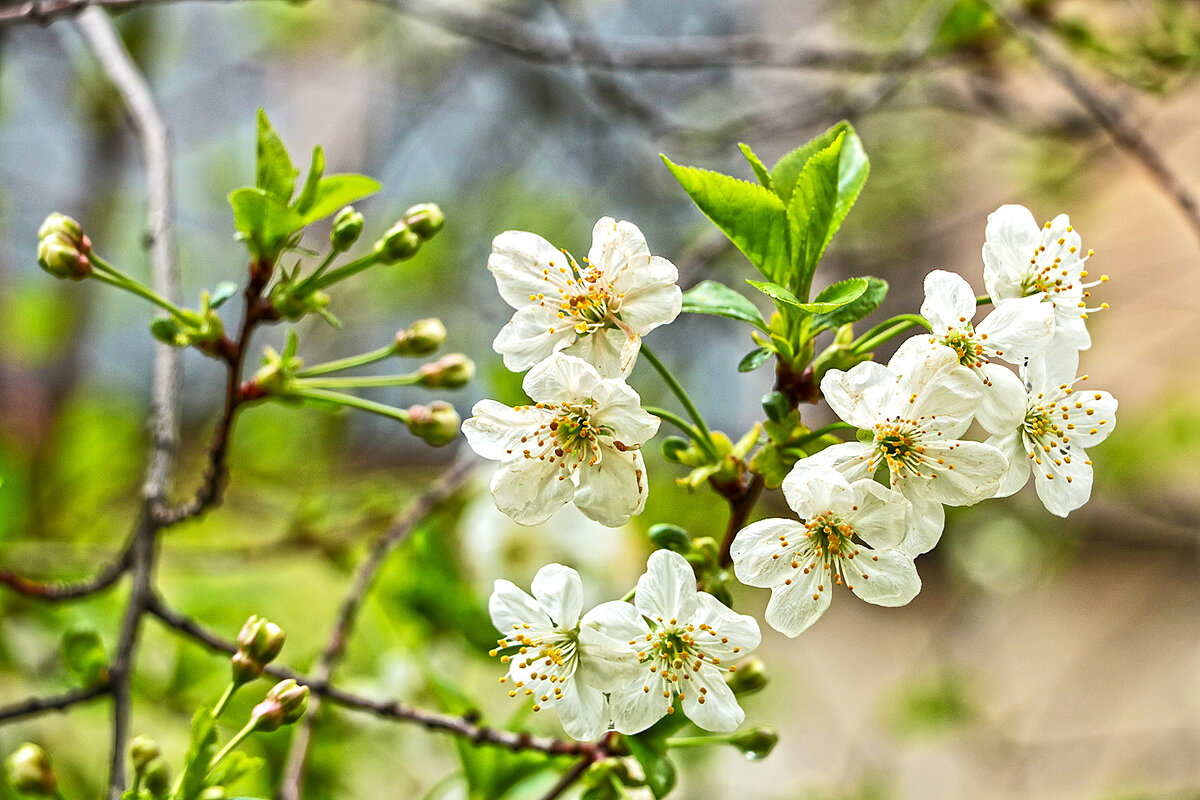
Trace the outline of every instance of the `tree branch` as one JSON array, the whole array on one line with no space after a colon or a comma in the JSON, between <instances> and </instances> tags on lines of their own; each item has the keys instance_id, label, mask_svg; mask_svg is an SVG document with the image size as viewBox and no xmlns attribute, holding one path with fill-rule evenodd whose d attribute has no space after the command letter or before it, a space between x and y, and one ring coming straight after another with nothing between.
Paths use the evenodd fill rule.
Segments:
<instances>
[{"instance_id":1,"label":"tree branch","mask_svg":"<svg viewBox=\"0 0 1200 800\"><path fill-rule=\"evenodd\" d=\"M74 689L57 695L30 698L26 700L0 707L0 724L53 711L62 711L68 708L108 694L110 690L109 682L103 682L91 687Z\"/></svg>"},{"instance_id":2,"label":"tree branch","mask_svg":"<svg viewBox=\"0 0 1200 800\"><path fill-rule=\"evenodd\" d=\"M131 561L131 549L129 543L122 548L120 555L100 572L91 578L77 581L42 581L26 578L8 570L0 569L0 583L19 594L47 602L59 602L84 598L98 593L108 588L118 581L129 569Z\"/></svg>"}]
</instances>

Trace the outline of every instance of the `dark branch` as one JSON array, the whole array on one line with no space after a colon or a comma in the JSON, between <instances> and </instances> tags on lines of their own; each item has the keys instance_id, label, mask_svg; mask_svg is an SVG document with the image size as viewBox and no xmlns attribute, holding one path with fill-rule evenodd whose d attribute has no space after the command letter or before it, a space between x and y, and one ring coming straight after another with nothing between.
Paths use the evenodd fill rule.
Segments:
<instances>
[{"instance_id":1,"label":"dark branch","mask_svg":"<svg viewBox=\"0 0 1200 800\"><path fill-rule=\"evenodd\" d=\"M0 707L0 724L54 711L63 711L71 707L108 694L110 690L108 682L103 682L92 687L75 689L56 695L30 698L16 703Z\"/></svg>"},{"instance_id":2,"label":"dark branch","mask_svg":"<svg viewBox=\"0 0 1200 800\"><path fill-rule=\"evenodd\" d=\"M0 583L19 594L47 602L58 602L85 598L101 592L114 584L128 571L131 560L131 550L127 544L118 557L92 578L78 581L42 581L26 578L8 570L0 570Z\"/></svg>"}]
</instances>

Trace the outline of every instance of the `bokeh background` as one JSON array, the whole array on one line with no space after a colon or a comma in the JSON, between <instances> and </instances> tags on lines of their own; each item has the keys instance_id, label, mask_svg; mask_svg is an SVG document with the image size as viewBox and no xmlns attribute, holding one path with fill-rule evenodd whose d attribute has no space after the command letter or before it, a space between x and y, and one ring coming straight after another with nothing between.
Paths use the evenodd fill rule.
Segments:
<instances>
[{"instance_id":1,"label":"bokeh background","mask_svg":"<svg viewBox=\"0 0 1200 800\"><path fill-rule=\"evenodd\" d=\"M1200 797L1200 519L1197 326L1198 234L1180 203L1062 82L981 4L966 1L614 0L195 2L133 9L116 20L150 81L173 136L184 297L244 273L244 249L234 239L227 192L252 180L254 109L265 108L297 159L321 142L332 169L378 176L385 190L363 204L370 238L413 202L438 201L448 216L446 230L413 260L340 287L333 306L345 329L310 320L298 326L309 362L373 349L414 318L438 315L451 331L447 347L477 359L480 379L451 398L463 415L482 396L510 398L518 385L489 347L509 313L484 267L493 235L510 228L535 231L581 255L598 216L635 220L653 249L678 263L684 288L708 277L736 285L753 270L704 220L659 162L658 155L749 177L737 141L773 160L845 116L856 124L872 162L871 180L824 261L821 283L864 273L888 278L893 289L881 313L915 312L928 269L955 269L982 291L981 247L987 214L1004 202L1027 204L1040 220L1067 211L1109 282L1082 368L1121 401L1117 433L1097 450L1094 500L1064 522L1047 514L1031 493L950 514L942 546L918 562L925 588L909 607L882 610L846 597L797 641L764 631L770 687L745 701L749 722L779 727L782 741L768 760L750 764L732 749L683 754L680 797L803 800L986 798L1169 800ZM119 103L70 21L0 28L0 568L38 577L85 577L120 548L137 512L151 359L148 307L99 285L55 282L35 266L36 228L51 210L79 217L109 260L145 277L143 167ZM237 426L225 506L169 534L160 584L171 602L229 637L252 611L280 622L290 633L283 660L303 670L314 662L365 547L450 460L386 421L268 405L247 410ZM650 455L651 499L645 516L614 532L569 515L537 529L518 529L491 507L482 466L471 489L443 507L389 561L366 605L339 676L345 687L555 733L556 720L524 717L497 684L485 598L497 576L525 584L550 559L578 566L597 601L621 595L644 565L647 525L668 520L710 534L725 516L719 500L674 486L679 470ZM1035 2L1021 11L1031 37L1051 49L1149 143L1183 186L1200 187L1200 14L1191 2ZM315 740L307 797L457 798L469 792L453 739L326 708ZM46 607L0 590L0 704L73 685L59 653L64 632L92 628L112 647L125 587L82 602ZM650 341L690 387L713 425L736 436L758 418L770 370L739 376L735 364L753 344L736 322L684 317ZM134 729L154 735L177 764L192 709L220 693L226 663L148 622L137 668ZM68 798L98 796L106 770L106 703L0 728L0 753L33 739L52 751ZM218 368L188 352L181 492L196 480L221 392ZM286 730L248 744L269 766L244 784L245 793L267 793L278 779L290 735ZM631 380L648 401L670 406L656 375L641 365ZM419 391L383 390L377 397L403 407L430 397ZM554 780L541 772L511 795L537 798ZM738 607L760 613L766 592L745 590ZM759 514L785 513L777 492L760 503ZM279 346L283 329L270 329L259 342ZM249 691L230 717L248 712Z\"/></svg>"}]
</instances>

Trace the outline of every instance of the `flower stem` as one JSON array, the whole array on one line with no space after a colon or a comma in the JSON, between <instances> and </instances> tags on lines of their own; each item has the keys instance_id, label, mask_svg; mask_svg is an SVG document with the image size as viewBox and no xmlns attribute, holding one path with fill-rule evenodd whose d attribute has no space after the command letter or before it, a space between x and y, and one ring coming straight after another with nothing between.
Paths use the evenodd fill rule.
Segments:
<instances>
[{"instance_id":1,"label":"flower stem","mask_svg":"<svg viewBox=\"0 0 1200 800\"><path fill-rule=\"evenodd\" d=\"M682 431L686 433L694 440L704 443L703 439L695 427L678 415L674 413L658 407L650 406L644 406L643 409L649 413L661 419L674 425Z\"/></svg>"},{"instance_id":2,"label":"flower stem","mask_svg":"<svg viewBox=\"0 0 1200 800\"><path fill-rule=\"evenodd\" d=\"M683 387L664 364L657 357L644 343L641 347L641 352L660 375L669 388L677 397L695 424L699 438L714 459L717 457L715 444L712 439L711 434L702 416Z\"/></svg>"},{"instance_id":3,"label":"flower stem","mask_svg":"<svg viewBox=\"0 0 1200 800\"><path fill-rule=\"evenodd\" d=\"M709 746L713 745L730 744L732 737L731 735L708 735L706 736L699 736L667 739L665 743L668 748L692 748Z\"/></svg>"},{"instance_id":4,"label":"flower stem","mask_svg":"<svg viewBox=\"0 0 1200 800\"><path fill-rule=\"evenodd\" d=\"M298 385L307 388L336 389L341 388L371 388L416 385L420 380L420 375L416 373L406 375L386 376L338 377L328 378L304 378L298 381Z\"/></svg>"},{"instance_id":5,"label":"flower stem","mask_svg":"<svg viewBox=\"0 0 1200 800\"><path fill-rule=\"evenodd\" d=\"M312 274L310 275L301 282L298 289L304 289L310 284L318 281L340 253L336 249L331 251Z\"/></svg>"},{"instance_id":6,"label":"flower stem","mask_svg":"<svg viewBox=\"0 0 1200 800\"><path fill-rule=\"evenodd\" d=\"M216 768L236 747L242 741L254 731L258 721L257 718L252 718L216 755L210 763L208 768L209 772Z\"/></svg>"},{"instance_id":7,"label":"flower stem","mask_svg":"<svg viewBox=\"0 0 1200 800\"><path fill-rule=\"evenodd\" d=\"M976 303L977 307L984 305L991 304L992 300L990 296L986 294L976 296Z\"/></svg>"},{"instance_id":8,"label":"flower stem","mask_svg":"<svg viewBox=\"0 0 1200 800\"><path fill-rule=\"evenodd\" d=\"M924 317L916 314L903 314L892 318L876 326L851 344L851 351L857 354L869 351L880 344L913 327L923 327L927 330L931 330L929 323Z\"/></svg>"},{"instance_id":9,"label":"flower stem","mask_svg":"<svg viewBox=\"0 0 1200 800\"><path fill-rule=\"evenodd\" d=\"M344 370L370 364L384 359L394 355L395 351L394 345L389 345L373 351L304 368L295 373L296 378L306 378Z\"/></svg>"},{"instance_id":10,"label":"flower stem","mask_svg":"<svg viewBox=\"0 0 1200 800\"><path fill-rule=\"evenodd\" d=\"M286 392L287 396L315 399L355 408L398 420L407 424L409 420L409 414L405 410L357 397L352 395L315 388L306 388L302 386L289 386Z\"/></svg>"},{"instance_id":11,"label":"flower stem","mask_svg":"<svg viewBox=\"0 0 1200 800\"><path fill-rule=\"evenodd\" d=\"M235 682L230 681L223 694L214 707L211 712L211 716L214 720L220 717L238 686Z\"/></svg>"},{"instance_id":12,"label":"flower stem","mask_svg":"<svg viewBox=\"0 0 1200 800\"><path fill-rule=\"evenodd\" d=\"M304 282L306 292L320 289L349 277L374 265L379 260L379 253L373 251L358 259L335 269L315 279L311 278Z\"/></svg>"},{"instance_id":13,"label":"flower stem","mask_svg":"<svg viewBox=\"0 0 1200 800\"><path fill-rule=\"evenodd\" d=\"M197 324L200 320L196 314L187 312L136 281L125 276L114 270L110 272L102 271L94 271L90 274L93 278L141 297L160 307L181 321L190 324ZM97 257L92 260L98 264L102 263Z\"/></svg>"}]
</instances>

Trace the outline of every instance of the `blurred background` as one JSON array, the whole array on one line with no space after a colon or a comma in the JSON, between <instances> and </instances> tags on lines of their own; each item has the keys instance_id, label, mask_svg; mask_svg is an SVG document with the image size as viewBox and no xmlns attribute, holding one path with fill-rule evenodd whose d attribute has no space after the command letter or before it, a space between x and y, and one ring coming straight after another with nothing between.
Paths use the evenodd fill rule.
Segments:
<instances>
[{"instance_id":1,"label":"blurred background","mask_svg":"<svg viewBox=\"0 0 1200 800\"><path fill-rule=\"evenodd\" d=\"M417 317L440 316L451 332L446 346L477 359L481 378L451 399L464 416L479 397L513 398L519 384L489 347L509 313L485 268L492 237L506 229L532 230L582 256L598 216L636 221L654 251L679 265L684 289L707 277L736 285L754 272L689 202L657 157L752 177L735 144L747 141L769 163L843 117L854 122L872 160L871 179L825 259L819 283L870 273L892 283L882 314L916 311L929 269L954 269L983 291L980 253L987 214L1003 203L1024 203L1041 220L1065 211L1095 254L1090 269L1111 275L1081 368L1121 401L1117 432L1097 450L1094 500L1064 521L1048 515L1031 493L950 514L941 547L918 561L925 589L909 607L883 610L845 596L799 640L763 631L770 686L745 700L749 723L779 727L782 742L762 764L728 751L683 753L679 797L802 800L986 798L1200 799L1200 494L1197 353L1200 235L1186 187L1200 187L1200 7L1180 0L1036 1L1013 11L1017 34L974 0L895 0L797 3L790 0L532 0L427 2L166 2L115 17L172 130L184 298L246 273L225 195L253 179L254 109L264 107L298 162L320 142L333 170L377 176L385 190L364 203L369 242L411 204L434 200L446 211L447 229L413 260L343 284L332 304L345 329L304 321L302 354L310 363L375 348ZM78 217L108 260L145 279L143 169L120 104L70 20L0 27L0 568L40 578L86 577L119 550L138 511L151 361L150 308L105 286L54 281L36 267L36 228L51 210ZM290 633L283 661L307 670L325 643L339 601L368 545L454 457L453 448L433 452L392 422L270 405L248 409L237 425L226 504L166 538L160 582L169 601L230 638L250 612L278 621ZM651 491L647 513L625 529L605 530L569 514L537 529L519 529L491 507L484 464L471 487L420 527L386 564L337 674L347 688L557 734L555 719L526 718L498 685L485 598L497 576L526 585L540 564L559 559L580 569L595 601L622 595L645 564L647 525L666 520L719 536L724 503L673 485L680 471L648 451ZM490 797L480 758L448 737L326 708L314 742L306 797ZM84 601L47 607L0 590L0 704L73 685L60 653L64 632L94 628L111 649L126 586ZM691 389L713 426L737 436L759 417L770 370L738 375L736 363L753 345L744 326L714 317L685 317L649 341ZM226 662L148 622L137 667L134 730L152 734L177 764L192 709L221 692ZM0 728L0 753L34 740L51 750L68 798L98 796L107 768L107 704L102 702ZM196 483L221 392L218 365L187 352L184 449L176 483L182 493ZM242 793L265 793L280 780L288 729L248 744L269 764ZM631 381L648 402L674 407L649 367L638 366ZM553 782L553 773L532 769L511 797L539 797ZM429 398L425 392L391 389L377 396L400 407ZM760 614L767 593L743 590L738 609ZM761 517L787 512L775 492L758 506ZM282 342L280 326L261 332L257 348ZM248 691L229 718L248 712Z\"/></svg>"}]
</instances>

